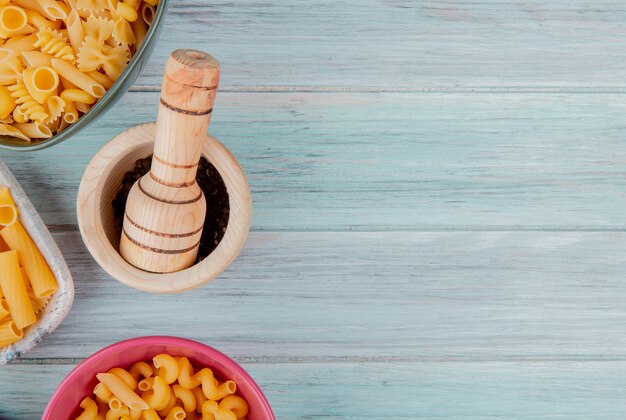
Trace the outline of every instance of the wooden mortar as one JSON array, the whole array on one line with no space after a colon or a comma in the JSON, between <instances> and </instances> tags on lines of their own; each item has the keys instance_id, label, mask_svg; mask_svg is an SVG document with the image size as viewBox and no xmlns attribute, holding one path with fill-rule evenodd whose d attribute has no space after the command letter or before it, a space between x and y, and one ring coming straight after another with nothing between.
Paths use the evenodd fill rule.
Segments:
<instances>
[{"instance_id":1,"label":"wooden mortar","mask_svg":"<svg viewBox=\"0 0 626 420\"><path fill-rule=\"evenodd\" d=\"M152 155L157 131L155 123L148 123L128 129L111 140L92 158L83 175L77 196L77 218L83 241L96 262L113 278L133 288L156 293L177 293L203 285L219 275L237 256L245 244L251 223L252 203L250 190L245 174L235 158L218 140L203 132L201 153L215 168L223 179L228 195L230 213L224 236L212 253L200 262L180 271L168 273L159 273L141 269L127 262L119 252L120 233L115 227L112 201L120 189L125 173L134 169L136 161Z\"/></svg>"}]
</instances>

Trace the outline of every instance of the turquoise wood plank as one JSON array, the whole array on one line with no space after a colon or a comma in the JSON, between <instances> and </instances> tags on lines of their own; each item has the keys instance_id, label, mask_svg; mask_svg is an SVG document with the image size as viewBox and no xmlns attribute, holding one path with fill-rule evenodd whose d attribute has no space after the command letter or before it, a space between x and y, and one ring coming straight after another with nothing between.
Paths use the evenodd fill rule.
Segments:
<instances>
[{"instance_id":1,"label":"turquoise wood plank","mask_svg":"<svg viewBox=\"0 0 626 420\"><path fill-rule=\"evenodd\" d=\"M235 153L248 174L253 194L253 230L315 230L560 229L623 229L625 225L624 162L626 155L622 121L626 108L622 95L600 94L421 94L221 93L218 98L211 131ZM132 93L86 132L54 148L35 154L1 153L49 224L75 224L75 197L81 175L89 160L108 139L130 126L155 118L157 93Z\"/></svg>"},{"instance_id":2,"label":"turquoise wood plank","mask_svg":"<svg viewBox=\"0 0 626 420\"><path fill-rule=\"evenodd\" d=\"M27 356L35 359L84 357L111 343L139 335L180 335L210 343L233 356L263 361L304 360L337 362L344 360L382 360L435 361L449 358L462 361L595 360L626 359L626 337L623 333L626 317L623 274L626 269L626 232L551 232L389 232L367 233L311 232L253 233L243 253L223 275L205 287L180 295L162 296L136 291L114 281L100 269L86 253L78 234L72 231L54 234L73 271L77 295L72 311L60 328Z\"/></svg>"},{"instance_id":3,"label":"turquoise wood plank","mask_svg":"<svg viewBox=\"0 0 626 420\"><path fill-rule=\"evenodd\" d=\"M620 0L525 1L521 2L483 1L417 1L300 0L280 1L252 0L236 1L174 0L159 44L139 83L158 87L167 54L175 48L197 48L211 52L221 61L223 70L222 87L228 89L351 89L402 89L522 87L533 89L626 86L626 70L623 65L626 55L624 42L626 7Z\"/></svg>"},{"instance_id":4,"label":"turquoise wood plank","mask_svg":"<svg viewBox=\"0 0 626 420\"><path fill-rule=\"evenodd\" d=\"M581 363L573 362L548 363L544 362L511 363L507 362L373 363L344 363L336 364L302 363L259 364L243 362L244 366L264 390L279 419L430 419L434 418L457 419L590 419L621 418L626 408L623 397L623 386L626 373L626 361L608 363L600 362ZM15 420L31 420L39 416L57 385L73 366L51 364L46 366L30 365L14 365L0 369L0 415ZM33 386L32 378L36 374L38 386Z\"/></svg>"}]
</instances>

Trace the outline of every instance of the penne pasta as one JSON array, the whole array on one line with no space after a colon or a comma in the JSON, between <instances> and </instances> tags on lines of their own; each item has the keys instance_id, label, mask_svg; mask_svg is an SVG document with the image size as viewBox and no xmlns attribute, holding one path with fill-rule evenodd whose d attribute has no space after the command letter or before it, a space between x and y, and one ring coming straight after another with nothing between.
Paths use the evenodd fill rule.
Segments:
<instances>
[{"instance_id":1,"label":"penne pasta","mask_svg":"<svg viewBox=\"0 0 626 420\"><path fill-rule=\"evenodd\" d=\"M99 381L106 385L108 389L128 407L134 409L145 410L151 407L144 401L136 394L133 391L126 383L113 374L105 373L98 373L96 376Z\"/></svg>"},{"instance_id":2,"label":"penne pasta","mask_svg":"<svg viewBox=\"0 0 626 420\"><path fill-rule=\"evenodd\" d=\"M51 55L43 53L40 51L25 51L20 54L28 66L34 67L47 66L51 66L51 59L53 58Z\"/></svg>"},{"instance_id":3,"label":"penne pasta","mask_svg":"<svg viewBox=\"0 0 626 420\"><path fill-rule=\"evenodd\" d=\"M52 59L52 65L61 77L62 76L90 95L96 98L102 97L106 91L104 87L86 74L80 71L70 63L66 61L58 59Z\"/></svg>"},{"instance_id":4,"label":"penne pasta","mask_svg":"<svg viewBox=\"0 0 626 420\"><path fill-rule=\"evenodd\" d=\"M81 46L84 39L84 34L82 21L76 9L72 9L69 13L65 22L68 32L68 37L71 45L74 51L78 51Z\"/></svg>"},{"instance_id":5,"label":"penne pasta","mask_svg":"<svg viewBox=\"0 0 626 420\"><path fill-rule=\"evenodd\" d=\"M18 251L18 256L21 263L25 268L29 278L31 286L34 292L36 297L41 298L49 296L57 290L58 285L46 261L32 240L19 221L1 230L0 234L10 249Z\"/></svg>"},{"instance_id":6,"label":"penne pasta","mask_svg":"<svg viewBox=\"0 0 626 420\"><path fill-rule=\"evenodd\" d=\"M149 26L153 24L153 22L155 14L155 10L154 6L149 5L145 3L142 3L141 8L141 12L142 20Z\"/></svg>"},{"instance_id":7,"label":"penne pasta","mask_svg":"<svg viewBox=\"0 0 626 420\"><path fill-rule=\"evenodd\" d=\"M0 204L0 226L9 226L13 224L17 219L17 210L13 205L9 204Z\"/></svg>"},{"instance_id":8,"label":"penne pasta","mask_svg":"<svg viewBox=\"0 0 626 420\"><path fill-rule=\"evenodd\" d=\"M43 104L48 97L56 93L59 82L58 74L49 66L43 66L39 67L32 67L24 70L22 74L23 82L31 97L36 100L39 104Z\"/></svg>"},{"instance_id":9,"label":"penne pasta","mask_svg":"<svg viewBox=\"0 0 626 420\"><path fill-rule=\"evenodd\" d=\"M69 124L71 124L77 121L78 117L78 113L76 107L76 105L72 102L65 101L65 106L64 110L63 121Z\"/></svg>"},{"instance_id":10,"label":"penne pasta","mask_svg":"<svg viewBox=\"0 0 626 420\"><path fill-rule=\"evenodd\" d=\"M0 284L13 320L17 328L21 330L35 323L37 318L29 298L24 282L18 260L18 253L14 250L0 253Z\"/></svg>"},{"instance_id":11,"label":"penne pasta","mask_svg":"<svg viewBox=\"0 0 626 420\"><path fill-rule=\"evenodd\" d=\"M129 388L133 390L137 388L137 382L134 378L129 372L121 368L117 367L109 370L107 373L112 374L116 376L124 382Z\"/></svg>"},{"instance_id":12,"label":"penne pasta","mask_svg":"<svg viewBox=\"0 0 626 420\"><path fill-rule=\"evenodd\" d=\"M84 91L79 89L65 89L60 95L62 99L66 102L76 102L86 104L91 104L95 103L96 99Z\"/></svg>"},{"instance_id":13,"label":"penne pasta","mask_svg":"<svg viewBox=\"0 0 626 420\"><path fill-rule=\"evenodd\" d=\"M32 139L44 139L52 137L52 131L47 126L34 123L20 123L18 124L14 124L13 126L23 133L23 134Z\"/></svg>"},{"instance_id":14,"label":"penne pasta","mask_svg":"<svg viewBox=\"0 0 626 420\"><path fill-rule=\"evenodd\" d=\"M88 75L107 89L108 89L112 86L114 82L106 75L97 71L92 71L87 73Z\"/></svg>"},{"instance_id":15,"label":"penne pasta","mask_svg":"<svg viewBox=\"0 0 626 420\"><path fill-rule=\"evenodd\" d=\"M64 9L60 4L53 0L34 0L39 6L42 12L42 14L52 20L61 19L66 19L67 15Z\"/></svg>"},{"instance_id":16,"label":"penne pasta","mask_svg":"<svg viewBox=\"0 0 626 420\"><path fill-rule=\"evenodd\" d=\"M0 324L0 348L14 343L20 340L23 336L23 331L17 327L14 321L10 321Z\"/></svg>"},{"instance_id":17,"label":"penne pasta","mask_svg":"<svg viewBox=\"0 0 626 420\"><path fill-rule=\"evenodd\" d=\"M28 19L25 10L19 6L11 5L0 6L0 37L5 38L12 36L29 34L33 32L34 28L28 24Z\"/></svg>"}]
</instances>

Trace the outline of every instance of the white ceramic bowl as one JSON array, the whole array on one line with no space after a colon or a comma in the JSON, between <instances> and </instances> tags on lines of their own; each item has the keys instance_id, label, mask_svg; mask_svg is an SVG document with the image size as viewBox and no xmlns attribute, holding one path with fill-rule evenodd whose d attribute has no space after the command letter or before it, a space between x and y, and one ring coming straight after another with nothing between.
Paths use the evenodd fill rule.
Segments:
<instances>
[{"instance_id":1,"label":"white ceramic bowl","mask_svg":"<svg viewBox=\"0 0 626 420\"><path fill-rule=\"evenodd\" d=\"M42 341L44 337L56 329L67 315L72 305L74 297L74 286L70 271L59 249L43 221L18 183L5 164L0 159L0 186L8 186L20 213L20 221L28 232L48 263L59 284L59 288L51 298L37 322L25 330L23 339L7 347L0 348L0 367L16 359Z\"/></svg>"}]
</instances>

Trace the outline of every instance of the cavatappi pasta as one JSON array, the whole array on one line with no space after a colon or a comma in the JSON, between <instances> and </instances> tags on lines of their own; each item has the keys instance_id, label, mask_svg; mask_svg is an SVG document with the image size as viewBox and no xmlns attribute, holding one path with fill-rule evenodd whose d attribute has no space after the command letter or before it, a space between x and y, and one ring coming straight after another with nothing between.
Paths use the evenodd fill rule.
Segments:
<instances>
[{"instance_id":1,"label":"cavatappi pasta","mask_svg":"<svg viewBox=\"0 0 626 420\"><path fill-rule=\"evenodd\" d=\"M108 419L165 420L237 420L246 419L249 408L246 400L235 394L237 389L235 382L231 380L221 382L216 379L211 369L207 368L195 369L186 357L177 357L166 354L159 354L150 361L138 361L127 369L117 367L96 375L99 382L93 390L93 395L85 397L80 404L79 416L75 420L104 420Z\"/></svg>"},{"instance_id":2,"label":"cavatappi pasta","mask_svg":"<svg viewBox=\"0 0 626 420\"><path fill-rule=\"evenodd\" d=\"M44 258L28 234L19 221L19 213L8 188L0 186L0 349L22 339L26 328L34 324L37 320L37 316L44 308L50 297L58 288L57 282Z\"/></svg>"},{"instance_id":3,"label":"cavatappi pasta","mask_svg":"<svg viewBox=\"0 0 626 420\"><path fill-rule=\"evenodd\" d=\"M36 139L50 138L78 120L100 99L119 77L143 40L153 20L158 0L0 0L0 135L10 136L26 142Z\"/></svg>"}]
</instances>

